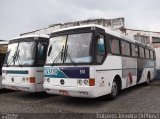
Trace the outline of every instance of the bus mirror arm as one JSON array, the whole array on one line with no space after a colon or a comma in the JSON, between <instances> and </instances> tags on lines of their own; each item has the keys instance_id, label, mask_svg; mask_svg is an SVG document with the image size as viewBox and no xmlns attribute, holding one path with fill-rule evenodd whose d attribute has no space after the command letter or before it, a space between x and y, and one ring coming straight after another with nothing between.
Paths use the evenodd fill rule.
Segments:
<instances>
[{"instance_id":1,"label":"bus mirror arm","mask_svg":"<svg viewBox=\"0 0 160 119\"><path fill-rule=\"evenodd\" d=\"M49 47L48 55L49 57L52 50L52 45Z\"/></svg>"}]
</instances>

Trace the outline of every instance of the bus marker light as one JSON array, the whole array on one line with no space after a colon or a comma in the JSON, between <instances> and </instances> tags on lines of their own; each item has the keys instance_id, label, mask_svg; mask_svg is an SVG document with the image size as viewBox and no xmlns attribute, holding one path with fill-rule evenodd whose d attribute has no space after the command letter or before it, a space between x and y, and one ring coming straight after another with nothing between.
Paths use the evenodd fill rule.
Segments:
<instances>
[{"instance_id":1,"label":"bus marker light","mask_svg":"<svg viewBox=\"0 0 160 119\"><path fill-rule=\"evenodd\" d=\"M94 86L95 84L95 79L89 79L89 86Z\"/></svg>"}]
</instances>

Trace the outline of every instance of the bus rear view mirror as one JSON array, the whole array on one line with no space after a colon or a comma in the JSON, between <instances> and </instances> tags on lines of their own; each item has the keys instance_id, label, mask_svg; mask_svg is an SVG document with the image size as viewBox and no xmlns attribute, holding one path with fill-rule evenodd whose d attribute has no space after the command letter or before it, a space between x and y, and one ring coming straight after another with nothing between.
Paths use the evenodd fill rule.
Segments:
<instances>
[{"instance_id":1,"label":"bus rear view mirror","mask_svg":"<svg viewBox=\"0 0 160 119\"><path fill-rule=\"evenodd\" d=\"M49 47L48 55L49 57L52 50L52 45Z\"/></svg>"},{"instance_id":2,"label":"bus rear view mirror","mask_svg":"<svg viewBox=\"0 0 160 119\"><path fill-rule=\"evenodd\" d=\"M138 48L135 48L135 53L138 54Z\"/></svg>"}]
</instances>

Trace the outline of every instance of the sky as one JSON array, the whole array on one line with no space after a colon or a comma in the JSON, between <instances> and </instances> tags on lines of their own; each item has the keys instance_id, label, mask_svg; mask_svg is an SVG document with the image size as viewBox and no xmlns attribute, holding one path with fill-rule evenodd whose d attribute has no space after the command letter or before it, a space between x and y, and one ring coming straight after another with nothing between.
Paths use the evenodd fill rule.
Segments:
<instances>
[{"instance_id":1,"label":"sky","mask_svg":"<svg viewBox=\"0 0 160 119\"><path fill-rule=\"evenodd\" d=\"M126 28L156 31L160 31L160 9L159 4L160 6L160 0L0 0L0 39L7 40L11 39L11 38L19 36L19 34L35 30L42 28L47 27L52 24L74 21L101 18L108 19L121 17L125 17L125 22Z\"/></svg>"}]
</instances>

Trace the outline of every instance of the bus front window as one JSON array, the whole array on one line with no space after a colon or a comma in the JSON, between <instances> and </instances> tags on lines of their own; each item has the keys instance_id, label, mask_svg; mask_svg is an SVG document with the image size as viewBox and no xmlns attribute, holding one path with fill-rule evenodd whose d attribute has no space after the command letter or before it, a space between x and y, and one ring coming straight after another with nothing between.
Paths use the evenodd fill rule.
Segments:
<instances>
[{"instance_id":1,"label":"bus front window","mask_svg":"<svg viewBox=\"0 0 160 119\"><path fill-rule=\"evenodd\" d=\"M18 43L12 43L14 44L9 44L8 47L8 51L6 57L5 61L6 60L8 60L4 62L4 64L11 65L15 64L14 63L15 53L17 49Z\"/></svg>"},{"instance_id":2,"label":"bus front window","mask_svg":"<svg viewBox=\"0 0 160 119\"><path fill-rule=\"evenodd\" d=\"M70 35L68 36L67 47L67 54L66 63L73 63L71 62L78 63L90 63L91 61L91 50L90 52L91 38L92 34L90 33L83 33L81 34L76 34Z\"/></svg>"},{"instance_id":3,"label":"bus front window","mask_svg":"<svg viewBox=\"0 0 160 119\"><path fill-rule=\"evenodd\" d=\"M7 54L8 56L6 60L8 61L6 61L7 63L5 64L10 65L22 65L20 66L27 65L33 65L35 57L34 58L35 54L35 42L22 42L18 43L13 43L8 45L8 54Z\"/></svg>"},{"instance_id":4,"label":"bus front window","mask_svg":"<svg viewBox=\"0 0 160 119\"><path fill-rule=\"evenodd\" d=\"M51 38L50 41L50 45L48 51L49 52L47 58L47 64L62 63L90 63L92 61L91 52L91 45L92 33L83 33L79 34L75 34L60 36Z\"/></svg>"},{"instance_id":5,"label":"bus front window","mask_svg":"<svg viewBox=\"0 0 160 119\"><path fill-rule=\"evenodd\" d=\"M19 45L17 52L17 57L15 61L15 65L33 65L35 57L34 58L35 54L34 56L35 52L34 54L35 50L35 42L20 42Z\"/></svg>"}]
</instances>

